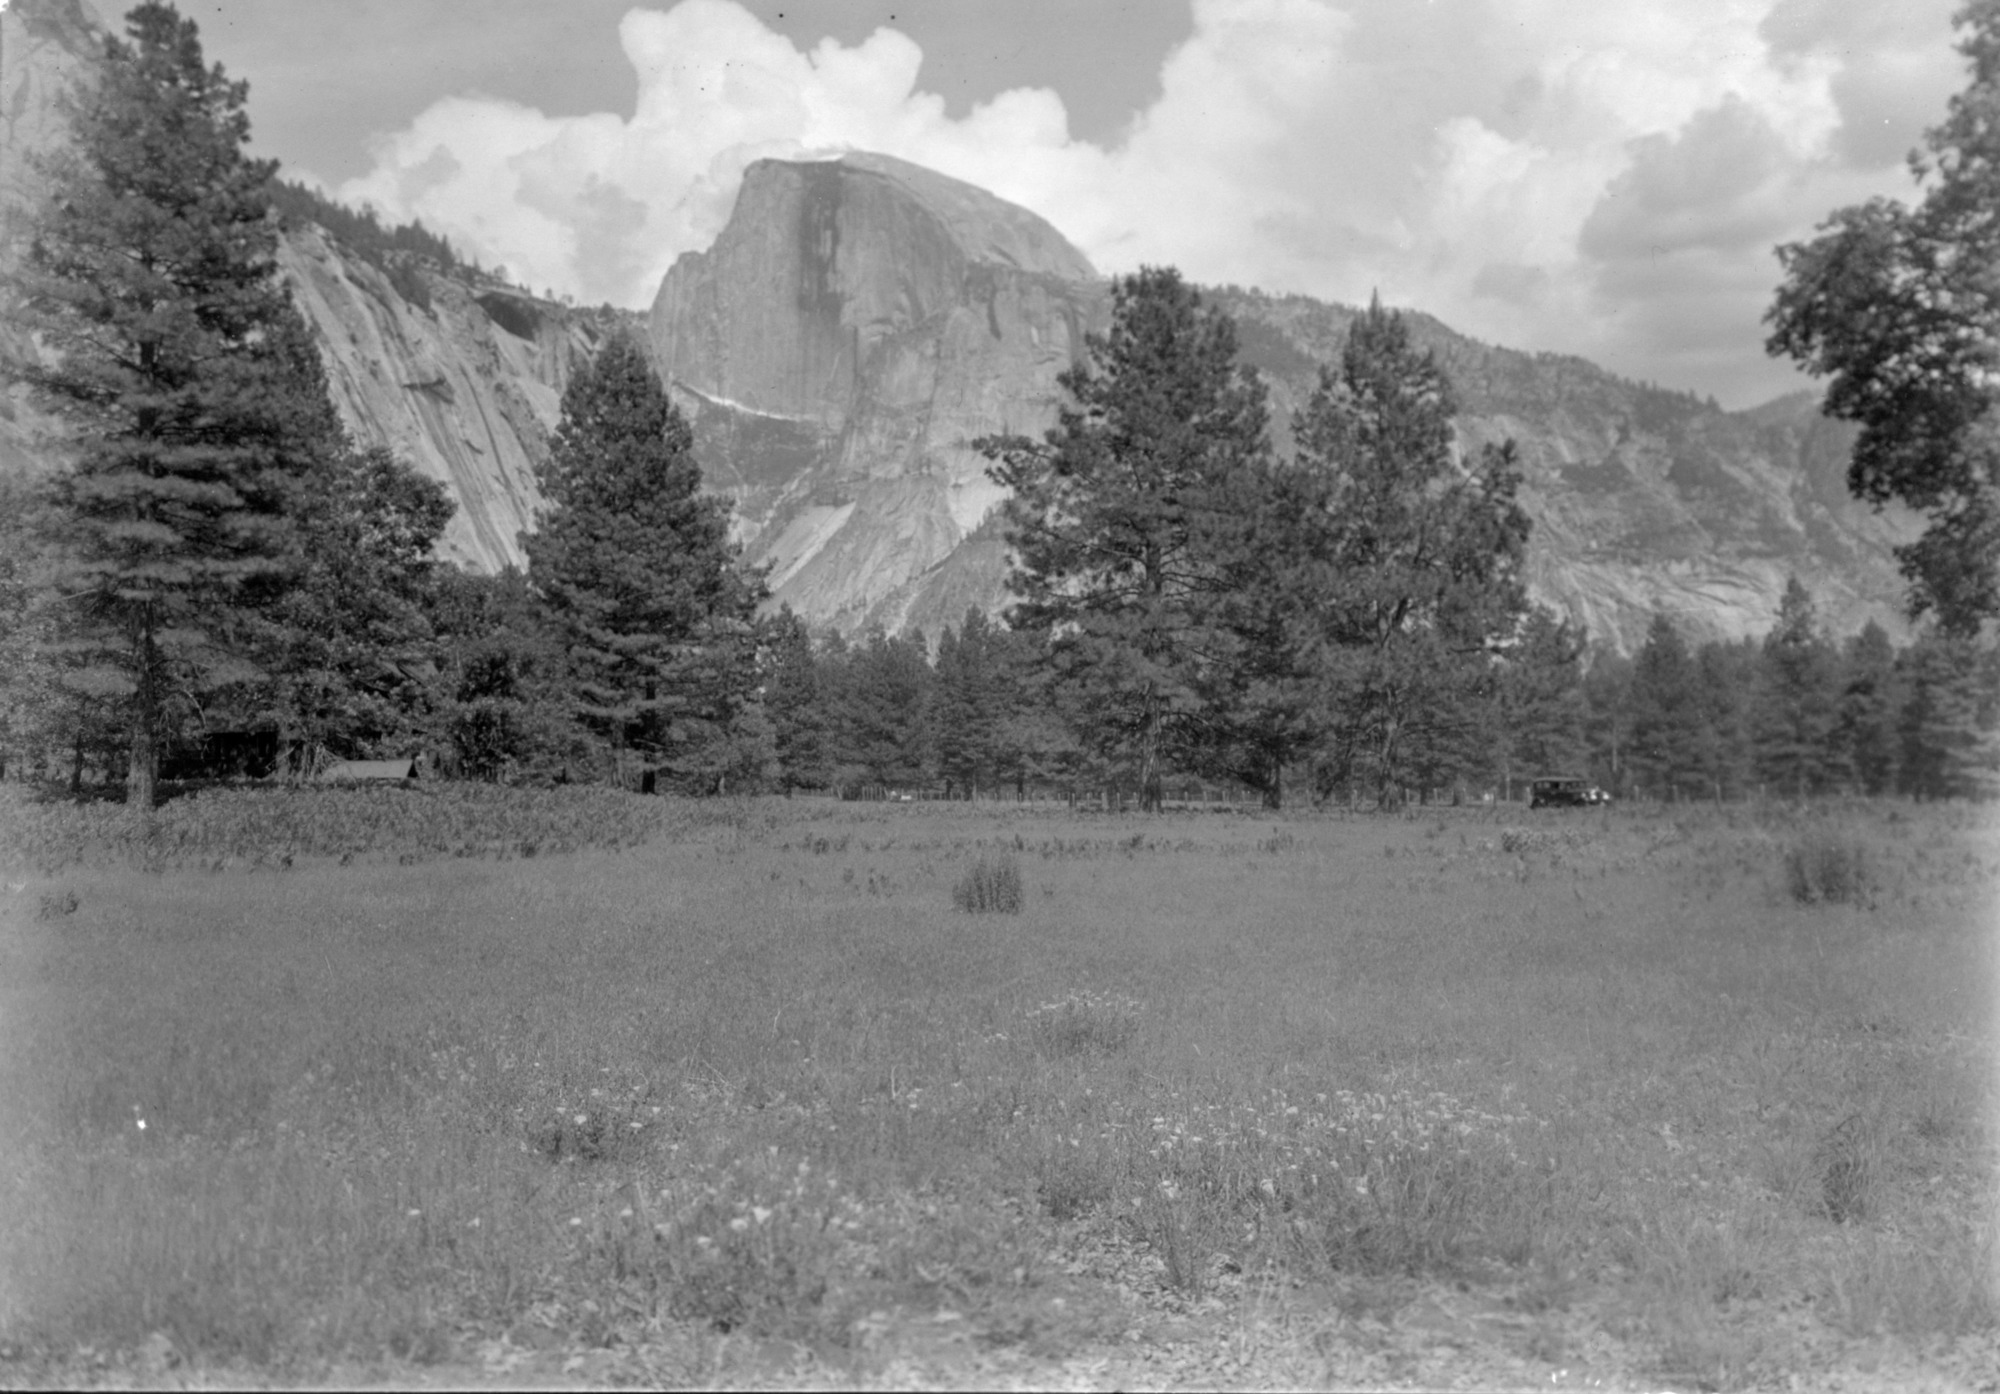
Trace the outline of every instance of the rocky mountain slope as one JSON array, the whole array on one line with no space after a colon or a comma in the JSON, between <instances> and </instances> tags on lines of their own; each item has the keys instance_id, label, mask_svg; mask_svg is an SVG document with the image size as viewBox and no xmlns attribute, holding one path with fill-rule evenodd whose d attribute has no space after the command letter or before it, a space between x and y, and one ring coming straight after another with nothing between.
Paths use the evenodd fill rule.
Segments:
<instances>
[{"instance_id":1,"label":"rocky mountain slope","mask_svg":"<svg viewBox=\"0 0 2000 1394\"><path fill-rule=\"evenodd\" d=\"M1615 376L1578 357L1527 353L1481 344L1419 313L1411 317L1415 340L1438 353L1460 396L1457 438L1468 452L1489 441L1515 439L1524 475L1522 499L1535 524L1529 552L1530 594L1585 624L1592 636L1628 651L1640 644L1656 608L1674 616L1690 639L1734 639L1767 631L1790 574L1814 591L1823 618L1837 634L1851 633L1873 618L1901 636L1903 590L1889 549L1915 535L1912 519L1898 511L1879 513L1849 497L1844 480L1853 429L1820 416L1814 395L1801 392L1748 411L1726 412L1710 402ZM1336 364L1353 311L1301 297L1275 297L1230 288L1215 296L1238 320L1244 356L1269 380L1282 448L1292 412L1308 398L1320 363Z\"/></svg>"},{"instance_id":2,"label":"rocky mountain slope","mask_svg":"<svg viewBox=\"0 0 2000 1394\"><path fill-rule=\"evenodd\" d=\"M650 322L660 368L692 420L710 482L733 497L749 551L772 564L776 595L819 623L938 626L1001 596L1005 548L987 513L998 498L969 442L996 430L1040 431L1054 420L1058 375L1109 317L1108 287L1047 224L972 187L886 157L852 154L833 162L762 162L748 170L734 215L710 251L683 257L666 276ZM1768 629L1788 575L1798 574L1842 633L1876 617L1896 628L1901 585L1887 552L1908 526L1849 501L1843 483L1848 437L1802 395L1744 414L1613 376L1580 359L1488 347L1417 314L1415 335L1445 362L1461 394L1460 445L1512 437L1521 449L1525 504L1537 522L1530 555L1531 591L1622 649L1637 646L1656 607L1675 615L1692 637L1736 638ZM1271 383L1279 449L1289 448L1289 417L1310 395L1321 363L1337 363L1352 309L1228 288L1210 294L1239 321L1243 354Z\"/></svg>"},{"instance_id":3,"label":"rocky mountain slope","mask_svg":"<svg viewBox=\"0 0 2000 1394\"><path fill-rule=\"evenodd\" d=\"M667 386L691 419L709 486L731 498L747 557L769 567L775 596L818 625L941 628L972 606L1003 606L1006 547L991 513L1000 496L970 442L994 431L1040 432L1055 419L1058 375L1109 317L1108 285L1048 222L981 190L898 160L858 153L834 160L753 164L729 222L710 250L681 257L665 278L649 316L576 310L465 272L404 265L397 276L312 225L286 232L280 264L321 343L338 409L359 440L387 444L450 487L460 507L442 548L450 559L484 570L515 562L538 501L534 481L569 373L620 323L646 335ZM1789 573L1811 586L1837 632L1876 618L1901 632L1891 545L1911 534L1909 522L1853 504L1843 486L1848 436L1802 395L1741 413L1613 376L1580 359L1487 347L1418 314L1415 333L1442 356L1461 392L1461 444L1511 437L1519 443L1535 530L1529 561L1533 594L1584 621L1593 637L1630 650L1658 607L1680 618L1691 637L1738 637L1767 629ZM83 0L17 0L0 14L0 218L16 233L39 194L29 155L60 136L55 95L89 69L98 21ZM1271 381L1280 447L1321 363L1335 363L1352 309L1227 287L1211 294L1239 320L1244 356ZM60 455L60 438L18 393L0 401L0 469L30 469Z\"/></svg>"}]
</instances>

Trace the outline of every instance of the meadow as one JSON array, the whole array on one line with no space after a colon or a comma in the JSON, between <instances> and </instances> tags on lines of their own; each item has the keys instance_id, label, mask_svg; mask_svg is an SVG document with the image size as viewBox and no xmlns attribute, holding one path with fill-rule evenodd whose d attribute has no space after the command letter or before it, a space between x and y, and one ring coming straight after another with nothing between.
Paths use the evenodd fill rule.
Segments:
<instances>
[{"instance_id":1,"label":"meadow","mask_svg":"<svg viewBox=\"0 0 2000 1394\"><path fill-rule=\"evenodd\" d=\"M674 800L422 787L413 790L202 794L135 823L118 811L0 801L0 1382L85 1384L405 1379L814 1385L1616 1387L1975 1387L2000 1367L1994 1080L2000 850L1989 811L1959 806L1415 810L1407 815L1086 815L1046 806Z\"/></svg>"}]
</instances>

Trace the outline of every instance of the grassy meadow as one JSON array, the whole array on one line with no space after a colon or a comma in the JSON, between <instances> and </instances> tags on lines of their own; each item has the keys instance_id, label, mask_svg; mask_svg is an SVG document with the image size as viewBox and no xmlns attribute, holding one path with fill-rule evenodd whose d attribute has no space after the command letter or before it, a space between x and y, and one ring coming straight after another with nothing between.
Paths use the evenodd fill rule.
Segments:
<instances>
[{"instance_id":1,"label":"grassy meadow","mask_svg":"<svg viewBox=\"0 0 2000 1394\"><path fill-rule=\"evenodd\" d=\"M691 1383L1368 1384L1733 1388L1901 1379L1947 1387L2000 1353L1994 1083L2000 844L1985 810L1901 805L1583 811L1419 810L1409 816L1085 815L1050 806L671 800L424 789L367 793L228 793L176 801L149 827L110 809L0 808L0 1383L298 1379L435 1365L448 1376Z\"/></svg>"}]
</instances>

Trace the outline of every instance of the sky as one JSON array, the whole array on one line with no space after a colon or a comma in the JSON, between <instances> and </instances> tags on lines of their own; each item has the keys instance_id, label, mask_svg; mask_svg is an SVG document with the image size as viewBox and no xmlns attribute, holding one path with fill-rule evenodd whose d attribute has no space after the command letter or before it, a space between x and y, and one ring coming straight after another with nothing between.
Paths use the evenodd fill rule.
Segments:
<instances>
[{"instance_id":1,"label":"sky","mask_svg":"<svg viewBox=\"0 0 2000 1394\"><path fill-rule=\"evenodd\" d=\"M753 160L875 149L975 183L1044 215L1108 275L1172 263L1193 281L1417 308L1491 344L1584 355L1622 374L1748 406L1809 384L1762 350L1762 319L1780 275L1772 247L1805 236L1836 207L1916 191L1904 159L1966 79L1950 20L1955 0L1014 0L346 0L182 0L211 57L250 82L255 151L394 222L417 217L464 252L536 289L643 309L676 256L707 247L727 219L743 169Z\"/></svg>"}]
</instances>

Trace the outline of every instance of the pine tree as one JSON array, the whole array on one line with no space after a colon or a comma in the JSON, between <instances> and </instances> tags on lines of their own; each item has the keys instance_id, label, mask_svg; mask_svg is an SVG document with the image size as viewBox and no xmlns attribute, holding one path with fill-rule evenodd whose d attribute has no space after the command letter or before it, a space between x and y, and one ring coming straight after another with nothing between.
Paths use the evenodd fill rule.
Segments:
<instances>
[{"instance_id":1,"label":"pine tree","mask_svg":"<svg viewBox=\"0 0 2000 1394\"><path fill-rule=\"evenodd\" d=\"M830 776L828 744L829 711L810 634L802 620L786 604L767 624L768 670L763 701L772 725L780 783L788 797L795 788L821 789L827 785Z\"/></svg>"},{"instance_id":2,"label":"pine tree","mask_svg":"<svg viewBox=\"0 0 2000 1394\"><path fill-rule=\"evenodd\" d=\"M969 797L996 781L1003 758L1004 726L1008 712L1008 690L998 633L980 609L970 607L956 632L948 628L941 637L935 663L933 718L939 774L953 787Z\"/></svg>"},{"instance_id":3,"label":"pine tree","mask_svg":"<svg viewBox=\"0 0 2000 1394\"><path fill-rule=\"evenodd\" d=\"M1584 675L1585 735L1590 770L1600 784L1620 797L1628 797L1633 790L1630 782L1633 660L1604 647L1595 652Z\"/></svg>"},{"instance_id":4,"label":"pine tree","mask_svg":"<svg viewBox=\"0 0 2000 1394\"><path fill-rule=\"evenodd\" d=\"M1582 659L1587 647L1585 636L1545 607L1536 604L1528 612L1518 640L1509 649L1499 683L1499 724L1505 743L1503 777L1511 788L1541 775L1569 773L1578 769L1583 757L1587 716Z\"/></svg>"},{"instance_id":5,"label":"pine tree","mask_svg":"<svg viewBox=\"0 0 2000 1394\"><path fill-rule=\"evenodd\" d=\"M934 679L921 631L891 637L876 627L851 654L849 673L849 711L853 743L852 756L869 782L899 789L917 788L928 784L934 765L929 709Z\"/></svg>"},{"instance_id":6,"label":"pine tree","mask_svg":"<svg viewBox=\"0 0 2000 1394\"><path fill-rule=\"evenodd\" d=\"M1051 681L1055 672L1046 659L1048 640L1044 633L996 626L990 630L994 672L999 684L1000 726L995 741L996 778L1012 784L1018 798L1025 798L1031 784L1056 783L1067 789L1074 789L1087 756L1074 733L1083 722L1073 719L1060 707L1060 692Z\"/></svg>"},{"instance_id":7,"label":"pine tree","mask_svg":"<svg viewBox=\"0 0 2000 1394\"><path fill-rule=\"evenodd\" d=\"M127 16L127 39L108 38L97 80L74 101L71 146L46 164L53 191L15 281L23 322L49 351L45 358L9 365L76 427L74 461L52 487L50 582L63 598L61 679L72 692L113 709L128 751L127 800L136 808L152 807L158 755L173 726L216 692L260 676L251 660L260 632L245 614L284 587L296 549L288 517L299 477L337 443L319 434L328 417L299 368L304 332L275 275L275 229L266 192L273 165L248 159L247 86L204 64L196 26L166 4L142 4Z\"/></svg>"},{"instance_id":8,"label":"pine tree","mask_svg":"<svg viewBox=\"0 0 2000 1394\"><path fill-rule=\"evenodd\" d=\"M1872 620L1848 642L1843 655L1841 692L1838 702L1835 735L1844 763L1861 792L1878 796L1894 788L1897 762L1897 713L1903 699L1897 683L1895 650L1885 630Z\"/></svg>"},{"instance_id":9,"label":"pine tree","mask_svg":"<svg viewBox=\"0 0 2000 1394\"><path fill-rule=\"evenodd\" d=\"M1747 795L1756 764L1753 725L1760 670L1760 650L1755 640L1747 638L1738 643L1708 642L1694 653L1694 707L1698 720L1693 747L1694 765L1683 792L1711 797L1719 801Z\"/></svg>"},{"instance_id":10,"label":"pine tree","mask_svg":"<svg viewBox=\"0 0 2000 1394\"><path fill-rule=\"evenodd\" d=\"M1940 630L1923 634L1904 654L1902 681L1906 696L1900 716L1900 771L1903 790L1919 800L1956 797L1991 798L2000 794L2000 646Z\"/></svg>"},{"instance_id":11,"label":"pine tree","mask_svg":"<svg viewBox=\"0 0 2000 1394\"><path fill-rule=\"evenodd\" d=\"M433 685L440 656L432 622L436 565L431 554L455 506L442 485L417 473L380 447L335 456L305 480L294 507L301 538L300 565L287 591L268 611L272 624L270 666L275 676L275 716L292 743L313 754L324 751L346 758L407 754L419 743L442 696Z\"/></svg>"},{"instance_id":12,"label":"pine tree","mask_svg":"<svg viewBox=\"0 0 2000 1394\"><path fill-rule=\"evenodd\" d=\"M1634 660L1630 687L1631 747L1626 759L1641 792L1656 797L1699 795L1707 782L1702 753L1705 726L1696 667L1677 628L1664 613L1655 613L1646 640Z\"/></svg>"},{"instance_id":13,"label":"pine tree","mask_svg":"<svg viewBox=\"0 0 2000 1394\"><path fill-rule=\"evenodd\" d=\"M1088 737L1099 751L1134 761L1144 808L1159 809L1164 766L1178 745L1194 740L1189 720L1200 704L1198 681L1218 646L1215 599L1223 590L1224 492L1232 476L1267 452L1265 391L1249 370L1238 370L1234 324L1167 268L1146 268L1113 284L1113 321L1109 335L1086 338L1086 359L1058 380L1071 399L1042 443L1019 437L988 438L977 445L996 465L989 473L1013 492L1004 511L1016 560L1009 586L1018 599L1009 624L1051 634L1050 656L1060 683L1078 693Z\"/></svg>"},{"instance_id":14,"label":"pine tree","mask_svg":"<svg viewBox=\"0 0 2000 1394\"><path fill-rule=\"evenodd\" d=\"M652 792L659 777L690 791L707 792L760 777L769 756L769 729L759 706L755 608L765 594L761 576L743 573L728 538L726 505L703 494L688 424L668 398L636 342L620 333L568 384L549 458L538 473L547 505L536 532L524 538L531 579L565 632L577 715L609 747L616 779Z\"/></svg>"},{"instance_id":15,"label":"pine tree","mask_svg":"<svg viewBox=\"0 0 2000 1394\"><path fill-rule=\"evenodd\" d=\"M1758 775L1775 789L1798 798L1828 791L1839 781L1838 747L1834 738L1838 719L1837 657L1833 646L1820 630L1813 596L1794 576L1783 594L1776 622L1762 644L1754 696L1753 732Z\"/></svg>"},{"instance_id":16,"label":"pine tree","mask_svg":"<svg viewBox=\"0 0 2000 1394\"><path fill-rule=\"evenodd\" d=\"M550 783L566 781L571 770L588 763L583 734L572 719L562 638L520 571L511 567L495 576L479 576L444 567L435 580L429 614L440 652L439 702L435 713L443 766L460 777L500 783Z\"/></svg>"},{"instance_id":17,"label":"pine tree","mask_svg":"<svg viewBox=\"0 0 2000 1394\"><path fill-rule=\"evenodd\" d=\"M1266 454L1243 463L1225 483L1212 525L1219 562L1218 600L1209 658L1196 680L1198 739L1192 743L1191 763L1203 774L1241 783L1259 792L1266 808L1282 808L1287 769L1310 757L1324 737L1322 603L1329 564L1321 518L1331 482L1305 465Z\"/></svg>"},{"instance_id":18,"label":"pine tree","mask_svg":"<svg viewBox=\"0 0 2000 1394\"><path fill-rule=\"evenodd\" d=\"M1486 446L1469 468L1460 465L1451 448L1455 400L1448 378L1432 352L1417 353L1403 319L1374 303L1351 327L1338 375L1323 367L1317 390L1295 423L1299 478L1317 486L1317 495L1295 506L1297 541L1282 549L1314 560L1305 593L1316 598L1320 626L1317 673L1330 745L1321 783L1364 779L1384 802L1398 797L1404 780L1420 773L1428 782L1470 772L1481 758L1479 711L1493 689L1496 655L1515 631L1528 603L1521 574L1530 524L1517 499L1520 478L1512 442Z\"/></svg>"}]
</instances>

